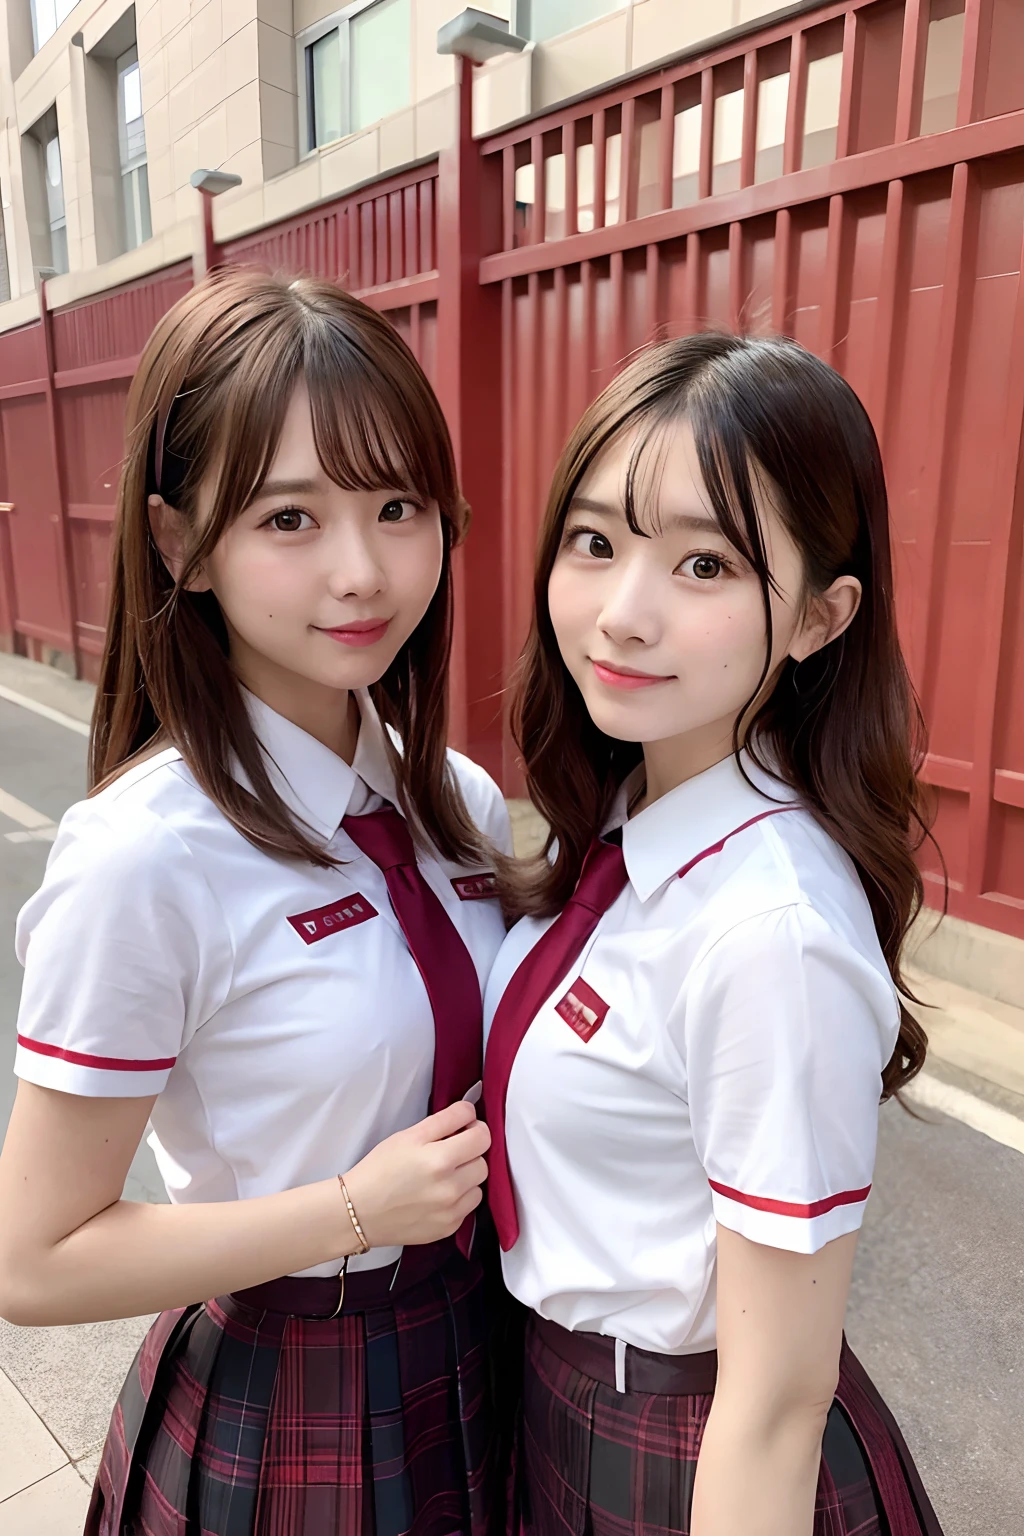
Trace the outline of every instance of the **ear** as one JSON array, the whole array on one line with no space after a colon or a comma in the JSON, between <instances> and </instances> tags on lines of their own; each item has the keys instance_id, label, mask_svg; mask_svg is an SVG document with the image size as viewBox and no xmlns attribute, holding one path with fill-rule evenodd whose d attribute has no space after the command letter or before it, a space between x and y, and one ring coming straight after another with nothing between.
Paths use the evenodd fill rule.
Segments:
<instances>
[{"instance_id":1,"label":"ear","mask_svg":"<svg viewBox=\"0 0 1024 1536\"><path fill-rule=\"evenodd\" d=\"M150 528L154 541L169 572L176 582L180 581L187 560L188 538L188 523L184 514L168 505L159 495L150 495L147 504ZM188 591L199 592L210 590L210 582L201 570L192 576L187 585Z\"/></svg>"},{"instance_id":2,"label":"ear","mask_svg":"<svg viewBox=\"0 0 1024 1536\"><path fill-rule=\"evenodd\" d=\"M798 663L838 638L851 623L859 608L862 595L862 583L853 576L843 576L836 579L826 591L809 598L803 621L794 634L787 654Z\"/></svg>"}]
</instances>

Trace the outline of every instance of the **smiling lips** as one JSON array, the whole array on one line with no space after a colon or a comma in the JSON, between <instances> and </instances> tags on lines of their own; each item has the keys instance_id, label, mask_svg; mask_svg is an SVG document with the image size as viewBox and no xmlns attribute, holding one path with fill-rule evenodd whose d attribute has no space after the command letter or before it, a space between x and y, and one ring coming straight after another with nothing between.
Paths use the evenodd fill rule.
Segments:
<instances>
[{"instance_id":1,"label":"smiling lips","mask_svg":"<svg viewBox=\"0 0 1024 1536\"><path fill-rule=\"evenodd\" d=\"M671 675L654 675L623 667L614 667L609 664L590 658L595 674L599 681L608 686L625 691L634 691L651 687L674 679Z\"/></svg>"},{"instance_id":2,"label":"smiling lips","mask_svg":"<svg viewBox=\"0 0 1024 1536\"><path fill-rule=\"evenodd\" d=\"M391 620L375 618L353 622L346 625L324 629L320 631L343 645L362 648L372 646L382 639L389 628Z\"/></svg>"}]
</instances>

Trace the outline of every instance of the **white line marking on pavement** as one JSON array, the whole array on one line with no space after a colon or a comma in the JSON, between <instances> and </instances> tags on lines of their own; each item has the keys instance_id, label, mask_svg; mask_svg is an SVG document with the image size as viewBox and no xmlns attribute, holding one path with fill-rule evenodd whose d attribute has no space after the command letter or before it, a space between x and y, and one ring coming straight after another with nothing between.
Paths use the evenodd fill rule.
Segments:
<instances>
[{"instance_id":1,"label":"white line marking on pavement","mask_svg":"<svg viewBox=\"0 0 1024 1536\"><path fill-rule=\"evenodd\" d=\"M52 842L56 836L57 826L49 816L36 810L0 788L0 813L27 830L22 832L4 834L6 839L14 842L35 841L45 841Z\"/></svg>"},{"instance_id":2,"label":"white line marking on pavement","mask_svg":"<svg viewBox=\"0 0 1024 1536\"><path fill-rule=\"evenodd\" d=\"M80 735L88 737L90 728L87 724L60 711L4 686L0 684L0 698L24 708L55 723L62 725Z\"/></svg>"},{"instance_id":3,"label":"white line marking on pavement","mask_svg":"<svg viewBox=\"0 0 1024 1536\"><path fill-rule=\"evenodd\" d=\"M944 1082L923 1072L905 1090L908 1098L921 1107L937 1110L1004 1145L1024 1155L1024 1121L1009 1113L964 1090Z\"/></svg>"}]
</instances>

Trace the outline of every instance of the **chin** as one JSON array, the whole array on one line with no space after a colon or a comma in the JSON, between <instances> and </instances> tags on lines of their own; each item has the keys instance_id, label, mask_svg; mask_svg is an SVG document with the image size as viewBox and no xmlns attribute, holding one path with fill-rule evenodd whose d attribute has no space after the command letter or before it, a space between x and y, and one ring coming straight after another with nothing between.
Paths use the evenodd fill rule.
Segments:
<instances>
[{"instance_id":1,"label":"chin","mask_svg":"<svg viewBox=\"0 0 1024 1536\"><path fill-rule=\"evenodd\" d=\"M612 704L606 699L595 700L584 695L584 703L593 722L601 732L615 740L640 743L656 739L665 734L663 714L659 721L654 718L655 713L646 702L638 707Z\"/></svg>"}]
</instances>

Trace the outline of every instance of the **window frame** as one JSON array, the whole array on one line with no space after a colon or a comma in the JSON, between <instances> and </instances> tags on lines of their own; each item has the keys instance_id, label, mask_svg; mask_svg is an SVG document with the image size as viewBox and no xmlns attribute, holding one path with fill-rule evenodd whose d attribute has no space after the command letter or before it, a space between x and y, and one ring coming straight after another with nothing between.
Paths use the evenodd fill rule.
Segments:
<instances>
[{"instance_id":1,"label":"window frame","mask_svg":"<svg viewBox=\"0 0 1024 1536\"><path fill-rule=\"evenodd\" d=\"M509 31L531 42L537 42L532 36L531 14L533 7L543 3L543 0L511 0ZM563 32L553 34L541 40L541 45L569 35L574 32L621 11L629 11L632 7L635 0L609 0L607 9L588 21L581 22Z\"/></svg>"},{"instance_id":2,"label":"window frame","mask_svg":"<svg viewBox=\"0 0 1024 1536\"><path fill-rule=\"evenodd\" d=\"M328 145L337 143L353 133L351 76L352 58L349 24L360 14L380 4L383 0L352 0L347 4L296 35L296 76L298 84L298 111L302 146L299 158L311 156ZM314 98L312 86L312 46L335 29L339 34L339 50L341 69L341 106L340 113L341 131L337 139L332 139L319 146L315 141ZM410 49L410 105L411 101L411 53Z\"/></svg>"},{"instance_id":3,"label":"window frame","mask_svg":"<svg viewBox=\"0 0 1024 1536\"><path fill-rule=\"evenodd\" d=\"M145 110L130 122L142 122L142 152L131 156L125 102L124 79L132 68L139 69L137 40L114 59L118 151L121 185L120 196L123 225L123 243L126 251L137 249L152 238L152 214L148 183L148 146L145 139ZM132 200L133 218L129 218L128 202L130 194ZM132 243L132 237L136 232L139 238ZM140 105L141 101L141 79L140 75Z\"/></svg>"}]
</instances>

